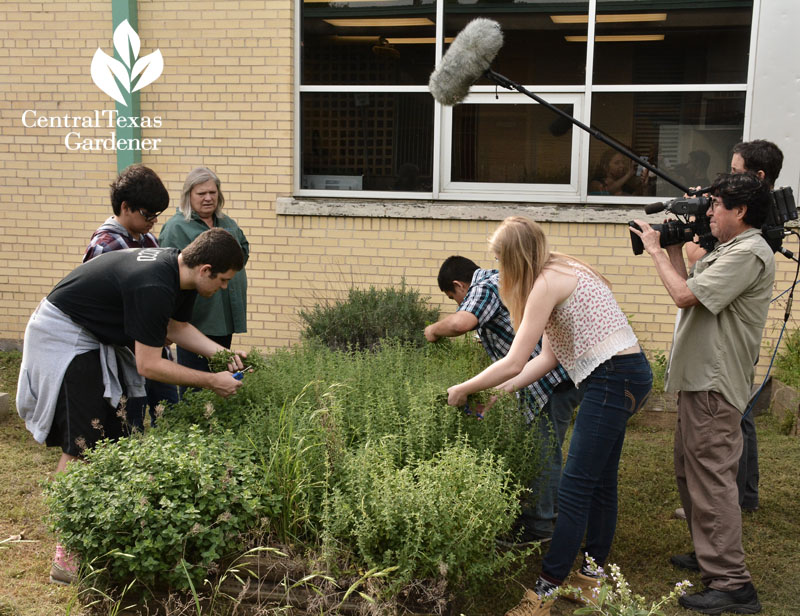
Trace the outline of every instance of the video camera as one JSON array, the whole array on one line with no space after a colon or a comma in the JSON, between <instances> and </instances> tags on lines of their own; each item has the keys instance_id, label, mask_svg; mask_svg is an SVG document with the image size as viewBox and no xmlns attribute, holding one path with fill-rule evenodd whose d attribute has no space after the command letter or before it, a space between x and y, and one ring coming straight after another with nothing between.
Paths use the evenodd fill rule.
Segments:
<instances>
[{"instance_id":1,"label":"video camera","mask_svg":"<svg viewBox=\"0 0 800 616\"><path fill-rule=\"evenodd\" d=\"M645 213L651 214L663 211L676 215L679 219L651 225L653 229L660 232L660 246L664 247L693 241L696 234L700 246L708 252L713 249L717 241L711 234L709 220L706 213L712 200L706 195L674 199L665 203L655 203L645 207ZM791 187L782 187L771 192L769 210L766 222L762 227L762 235L774 252L781 251L783 239L786 234L784 224L789 221L798 219L798 213ZM635 255L642 254L644 249L641 239L631 230L631 246ZM642 230L634 221L629 221L629 227ZM705 192L709 189L698 189L697 193Z\"/></svg>"}]
</instances>

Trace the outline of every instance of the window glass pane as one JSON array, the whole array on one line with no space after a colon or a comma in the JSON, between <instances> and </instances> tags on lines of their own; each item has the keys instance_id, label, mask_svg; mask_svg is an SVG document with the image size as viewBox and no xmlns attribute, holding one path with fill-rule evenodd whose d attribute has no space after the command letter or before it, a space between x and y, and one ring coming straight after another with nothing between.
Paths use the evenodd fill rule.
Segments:
<instances>
[{"instance_id":1,"label":"window glass pane","mask_svg":"<svg viewBox=\"0 0 800 616\"><path fill-rule=\"evenodd\" d=\"M305 93L301 94L302 116L302 176L301 187L311 189L344 190L432 191L432 172L433 98L427 93L342 93Z\"/></svg>"},{"instance_id":2,"label":"window glass pane","mask_svg":"<svg viewBox=\"0 0 800 616\"><path fill-rule=\"evenodd\" d=\"M593 83L598 84L632 84L745 83L747 79L748 58L752 12L752 2L728 2L710 1L696 2L694 8L672 9L666 2L636 1L625 2L598 0L595 38Z\"/></svg>"},{"instance_id":3,"label":"window glass pane","mask_svg":"<svg viewBox=\"0 0 800 616\"><path fill-rule=\"evenodd\" d=\"M649 160L684 187L707 186L717 174L729 170L732 147L742 139L745 98L744 92L697 92L693 93L598 93L593 96L592 125ZM590 148L589 195L636 195L681 196L682 192L664 180L644 173L638 176L634 163L593 138Z\"/></svg>"},{"instance_id":4,"label":"window glass pane","mask_svg":"<svg viewBox=\"0 0 800 616\"><path fill-rule=\"evenodd\" d=\"M504 44L493 64L493 70L520 84L581 85L585 83L586 43L587 23L577 24L556 23L559 15L588 14L588 2L559 2L535 0L446 0L445 11L445 37L454 37L475 17L485 17L493 19L500 23L504 36ZM564 38L566 33L584 34L584 43L568 43ZM489 84L488 80L480 79L478 84Z\"/></svg>"},{"instance_id":5,"label":"window glass pane","mask_svg":"<svg viewBox=\"0 0 800 616\"><path fill-rule=\"evenodd\" d=\"M571 147L573 126L567 121L562 121L549 109L533 104L462 104L453 108L453 130L451 180L457 182L487 182L541 184L570 184ZM556 106L568 113L573 114L572 105L564 104Z\"/></svg>"},{"instance_id":6,"label":"window glass pane","mask_svg":"<svg viewBox=\"0 0 800 616\"><path fill-rule=\"evenodd\" d=\"M306 0L302 5L303 28L301 52L302 72L301 80L303 85L340 84L425 85L435 65L435 0L355 0L330 3Z\"/></svg>"}]
</instances>

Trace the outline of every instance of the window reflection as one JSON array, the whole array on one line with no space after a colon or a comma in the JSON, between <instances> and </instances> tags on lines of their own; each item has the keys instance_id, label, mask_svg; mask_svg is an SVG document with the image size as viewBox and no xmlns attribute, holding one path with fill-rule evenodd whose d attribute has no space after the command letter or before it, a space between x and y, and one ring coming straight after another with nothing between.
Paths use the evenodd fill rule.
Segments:
<instances>
[{"instance_id":1,"label":"window reflection","mask_svg":"<svg viewBox=\"0 0 800 616\"><path fill-rule=\"evenodd\" d=\"M435 63L435 4L433 0L379 0L365 1L352 0L345 2L303 2L302 83L308 85L368 84L403 85L426 85Z\"/></svg>"},{"instance_id":2,"label":"window reflection","mask_svg":"<svg viewBox=\"0 0 800 616\"><path fill-rule=\"evenodd\" d=\"M302 108L302 187L307 189L405 191L430 192L432 179L433 98L427 93L402 94L398 93L304 93L301 98Z\"/></svg>"},{"instance_id":3,"label":"window reflection","mask_svg":"<svg viewBox=\"0 0 800 616\"><path fill-rule=\"evenodd\" d=\"M742 137L745 96L743 92L688 92L684 93L598 93L593 96L592 124L622 142L629 144L636 154L647 157L650 162L685 186L707 185L717 174L728 169L732 148ZM682 192L664 180L638 169L632 164L625 166L623 175L615 176L619 168L609 169L611 162L608 146L593 140L590 146L590 173L589 194L681 196ZM609 178L624 176L625 180L615 191Z\"/></svg>"},{"instance_id":4,"label":"window reflection","mask_svg":"<svg viewBox=\"0 0 800 616\"><path fill-rule=\"evenodd\" d=\"M476 17L487 17L500 23L504 36L504 44L493 65L494 70L522 84L579 85L585 84L586 44L567 43L565 36L571 34L582 34L585 38L588 24L561 24L553 22L554 2L505 0L499 1L487 0L467 1L447 0L445 7L445 32L447 36L454 36ZM588 13L588 2L570 2L565 8L573 12ZM481 78L478 83L483 85L491 83Z\"/></svg>"},{"instance_id":5,"label":"window reflection","mask_svg":"<svg viewBox=\"0 0 800 616\"><path fill-rule=\"evenodd\" d=\"M555 113L541 105L525 104L461 104L453 109L453 134L451 179L455 181L539 184L570 184L572 127L569 123L565 126ZM572 105L557 105L566 113L573 114Z\"/></svg>"},{"instance_id":6,"label":"window reflection","mask_svg":"<svg viewBox=\"0 0 800 616\"><path fill-rule=\"evenodd\" d=\"M599 1L597 11L596 37L593 80L595 84L648 84L741 83L746 81L752 7L752 2L741 2L733 8L729 3L705 2L692 9L658 9L639 11L637 20L625 20L632 15L619 12L619 3ZM637 2L632 5L642 8L664 3ZM656 40L642 41L629 40L636 36L651 36ZM644 21L649 17L656 17L651 21Z\"/></svg>"}]
</instances>

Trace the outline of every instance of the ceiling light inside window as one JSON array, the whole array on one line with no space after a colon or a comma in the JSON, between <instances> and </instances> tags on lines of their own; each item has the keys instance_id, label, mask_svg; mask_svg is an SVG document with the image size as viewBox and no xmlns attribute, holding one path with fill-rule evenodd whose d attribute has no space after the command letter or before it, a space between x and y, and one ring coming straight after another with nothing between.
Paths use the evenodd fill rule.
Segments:
<instances>
[{"instance_id":1,"label":"ceiling light inside window","mask_svg":"<svg viewBox=\"0 0 800 616\"><path fill-rule=\"evenodd\" d=\"M637 13L635 14L600 14L596 15L596 23L619 23L642 22L667 21L667 13ZM562 24L583 24L588 23L588 15L551 15L550 17L553 23Z\"/></svg>"},{"instance_id":2,"label":"ceiling light inside window","mask_svg":"<svg viewBox=\"0 0 800 616\"><path fill-rule=\"evenodd\" d=\"M434 22L427 18L353 18L331 19L324 19L323 21L337 27L399 27L422 26L433 26Z\"/></svg>"}]
</instances>

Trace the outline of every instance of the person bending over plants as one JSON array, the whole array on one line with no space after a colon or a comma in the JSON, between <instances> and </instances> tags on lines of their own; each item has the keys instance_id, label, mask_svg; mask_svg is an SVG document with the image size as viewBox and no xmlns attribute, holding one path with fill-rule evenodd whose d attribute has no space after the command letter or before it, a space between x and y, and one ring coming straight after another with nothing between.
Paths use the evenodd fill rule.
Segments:
<instances>
[{"instance_id":1,"label":"person bending over plants","mask_svg":"<svg viewBox=\"0 0 800 616\"><path fill-rule=\"evenodd\" d=\"M182 253L173 248L145 248L109 252L81 265L59 282L32 314L26 328L16 402L19 414L37 442L63 449L55 472L60 472L102 438L117 439L127 434L124 409L118 408L123 397L143 396L145 377L166 383L189 385L210 389L222 397L233 395L242 384L228 372L207 373L180 366L162 357L163 342L168 338L197 353L210 357L223 348L188 323L196 296L208 297L227 286L229 280L243 267L243 254L237 242L226 230L212 229L199 236ZM77 561L58 543L50 580L57 583L71 583L76 579ZM242 352L233 357L228 370L242 369Z\"/></svg>"},{"instance_id":2,"label":"person bending over plants","mask_svg":"<svg viewBox=\"0 0 800 616\"><path fill-rule=\"evenodd\" d=\"M559 489L559 511L553 537L542 565L542 570L532 590L526 590L521 603L508 612L506 616L548 616L554 600L548 596L566 580L586 534L586 545L582 551L602 566L608 555L616 527L618 465L628 420L643 405L653 384L650 367L626 318L614 298L607 280L590 266L568 255L550 251L543 230L537 223L522 217L506 218L490 239L490 248L499 262L502 297L516 326L516 334L508 354L471 379L448 388L448 404L462 406L469 395L495 386L511 393L532 383L561 363L577 386L586 383ZM585 560L571 584L588 593L599 582ZM543 351L533 359L529 358L541 337Z\"/></svg>"},{"instance_id":3,"label":"person bending over plants","mask_svg":"<svg viewBox=\"0 0 800 616\"><path fill-rule=\"evenodd\" d=\"M580 393L563 368L559 365L538 380L519 390L517 396L528 423L535 424L539 431L541 444L551 443L551 432L555 433L555 447L542 446L544 472L533 480L528 489L538 498L534 504L523 498L521 514L513 527L510 544L526 545L536 541L548 540L552 537L556 516L556 506L562 462L562 445L575 408L580 403ZM424 333L427 340L432 343L442 337L454 337L476 330L481 343L492 361L497 361L508 353L514 338L514 331L508 310L499 297L499 271L481 269L471 260L462 256L450 256L441 265L438 276L439 289L459 305L457 311L426 327ZM538 342L531 355L531 360L542 351Z\"/></svg>"}]
</instances>

